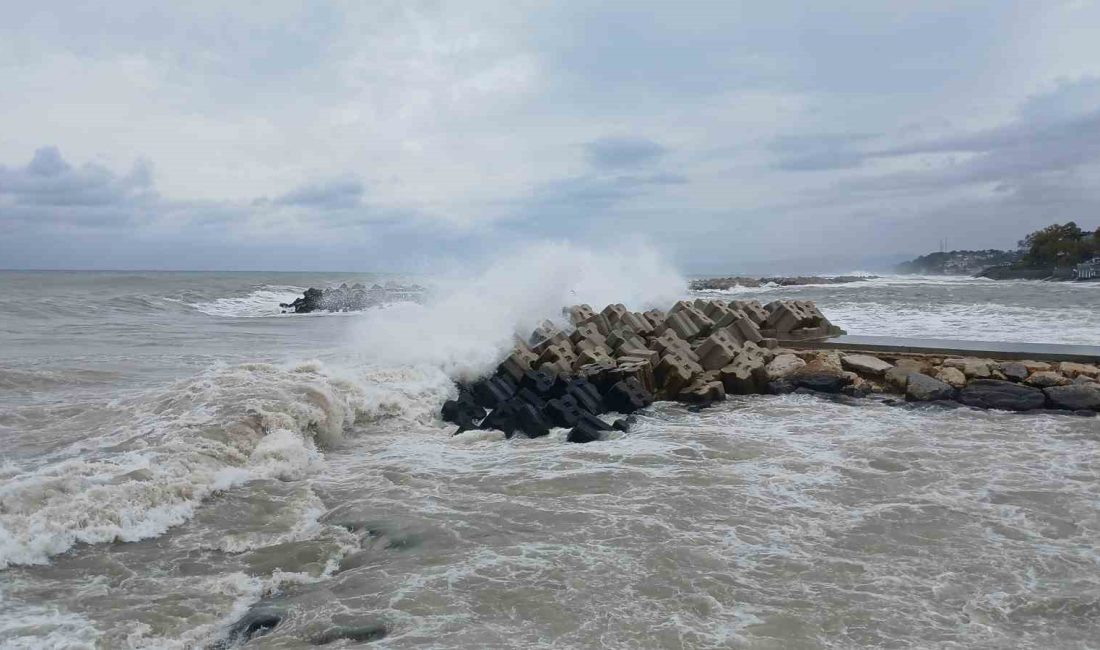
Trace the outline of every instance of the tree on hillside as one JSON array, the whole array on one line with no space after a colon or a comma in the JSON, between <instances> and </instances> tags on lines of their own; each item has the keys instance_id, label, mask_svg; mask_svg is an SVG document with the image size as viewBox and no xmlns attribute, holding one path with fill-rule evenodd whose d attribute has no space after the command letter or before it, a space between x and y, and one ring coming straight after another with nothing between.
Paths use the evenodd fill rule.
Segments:
<instances>
[{"instance_id":1,"label":"tree on hillside","mask_svg":"<svg viewBox=\"0 0 1100 650\"><path fill-rule=\"evenodd\" d=\"M1094 234L1083 231L1074 221L1063 224L1053 224L1026 236L1019 244L1024 253L1020 265L1026 267L1068 267L1100 254L1100 228Z\"/></svg>"}]
</instances>

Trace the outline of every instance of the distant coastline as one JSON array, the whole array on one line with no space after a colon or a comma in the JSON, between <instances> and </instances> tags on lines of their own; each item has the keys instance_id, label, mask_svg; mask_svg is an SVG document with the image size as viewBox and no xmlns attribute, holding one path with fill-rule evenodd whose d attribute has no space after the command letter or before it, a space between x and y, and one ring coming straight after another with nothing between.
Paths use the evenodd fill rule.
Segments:
<instances>
[{"instance_id":1,"label":"distant coastline","mask_svg":"<svg viewBox=\"0 0 1100 650\"><path fill-rule=\"evenodd\" d=\"M1030 234L1018 242L1018 249L1011 251L993 249L942 251L923 255L894 268L900 274L941 275L965 275L1002 280L1100 281L1100 227L1092 231L1082 229L1073 222L1064 224L1053 224Z\"/></svg>"}]
</instances>

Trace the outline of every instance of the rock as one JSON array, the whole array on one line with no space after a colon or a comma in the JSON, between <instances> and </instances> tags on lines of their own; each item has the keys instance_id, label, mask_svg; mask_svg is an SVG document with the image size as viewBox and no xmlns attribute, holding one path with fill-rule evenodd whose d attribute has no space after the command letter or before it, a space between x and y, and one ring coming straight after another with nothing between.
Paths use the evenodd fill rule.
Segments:
<instances>
[{"instance_id":1,"label":"rock","mask_svg":"<svg viewBox=\"0 0 1100 650\"><path fill-rule=\"evenodd\" d=\"M1100 411L1100 387L1095 384L1074 384L1072 385L1047 387L1043 389L1052 408L1076 411L1087 410Z\"/></svg>"},{"instance_id":2,"label":"rock","mask_svg":"<svg viewBox=\"0 0 1100 650\"><path fill-rule=\"evenodd\" d=\"M1054 371L1039 371L1031 374L1024 382L1028 385L1039 389L1055 386L1063 386L1071 384L1072 380Z\"/></svg>"},{"instance_id":3,"label":"rock","mask_svg":"<svg viewBox=\"0 0 1100 650\"><path fill-rule=\"evenodd\" d=\"M971 358L950 358L943 361L943 367L950 368L955 368L959 370L968 378L990 378L992 371L990 360Z\"/></svg>"},{"instance_id":4,"label":"rock","mask_svg":"<svg viewBox=\"0 0 1100 650\"><path fill-rule=\"evenodd\" d=\"M774 380L783 378L806 365L806 362L792 354L780 354L775 357L767 365L765 369L769 380Z\"/></svg>"},{"instance_id":5,"label":"rock","mask_svg":"<svg viewBox=\"0 0 1100 650\"><path fill-rule=\"evenodd\" d=\"M605 403L610 410L625 414L629 414L648 406L653 403L653 397L641 384L637 379L630 377L615 384L606 392Z\"/></svg>"},{"instance_id":6,"label":"rock","mask_svg":"<svg viewBox=\"0 0 1100 650\"><path fill-rule=\"evenodd\" d=\"M852 383L851 379L843 372L837 372L830 370L811 370L809 366L787 376L786 379L794 383L796 387L823 393L829 393L833 394L842 392L844 388Z\"/></svg>"},{"instance_id":7,"label":"rock","mask_svg":"<svg viewBox=\"0 0 1100 650\"><path fill-rule=\"evenodd\" d=\"M1093 378L1100 376L1100 369L1096 365L1071 362L1063 362L1059 364L1059 369L1062 374L1071 379L1083 376Z\"/></svg>"},{"instance_id":8,"label":"rock","mask_svg":"<svg viewBox=\"0 0 1100 650\"><path fill-rule=\"evenodd\" d=\"M615 420L612 424L612 429L624 432L629 432L637 422L637 417L633 415L629 415L629 416Z\"/></svg>"},{"instance_id":9,"label":"rock","mask_svg":"<svg viewBox=\"0 0 1100 650\"><path fill-rule=\"evenodd\" d=\"M967 379L964 373L956 367L944 367L940 369L935 378L948 384L957 389L964 387L967 383Z\"/></svg>"},{"instance_id":10,"label":"rock","mask_svg":"<svg viewBox=\"0 0 1100 650\"><path fill-rule=\"evenodd\" d=\"M231 627L229 633L229 640L232 645L243 644L252 639L266 635L279 625L285 613L267 606L255 606Z\"/></svg>"},{"instance_id":11,"label":"rock","mask_svg":"<svg viewBox=\"0 0 1100 650\"><path fill-rule=\"evenodd\" d=\"M908 401L926 402L955 399L956 389L947 383L918 372L911 372L907 378L905 393Z\"/></svg>"},{"instance_id":12,"label":"rock","mask_svg":"<svg viewBox=\"0 0 1100 650\"><path fill-rule=\"evenodd\" d=\"M1073 384L1084 384L1093 385L1098 383L1097 379L1095 378L1080 375L1073 380Z\"/></svg>"},{"instance_id":13,"label":"rock","mask_svg":"<svg viewBox=\"0 0 1100 650\"><path fill-rule=\"evenodd\" d=\"M1006 379L1017 382L1022 382L1030 375L1030 371L1023 363L1015 362L999 363L997 369L1003 374Z\"/></svg>"},{"instance_id":14,"label":"rock","mask_svg":"<svg viewBox=\"0 0 1100 650\"><path fill-rule=\"evenodd\" d=\"M1042 408L1047 398L1042 391L1036 388L1000 380L978 379L970 382L960 393L958 398L960 402L969 406L984 408L1014 411L1024 411Z\"/></svg>"},{"instance_id":15,"label":"rock","mask_svg":"<svg viewBox=\"0 0 1100 650\"><path fill-rule=\"evenodd\" d=\"M884 377L887 371L895 367L893 365L874 356L859 354L841 356L841 360L843 367L859 374L879 378Z\"/></svg>"},{"instance_id":16,"label":"rock","mask_svg":"<svg viewBox=\"0 0 1100 650\"><path fill-rule=\"evenodd\" d=\"M380 640L386 637L388 633L386 627L380 624L373 624L361 626L339 626L326 630L311 639L313 645L321 646L343 641L351 641L357 643L367 643Z\"/></svg>"},{"instance_id":17,"label":"rock","mask_svg":"<svg viewBox=\"0 0 1100 650\"><path fill-rule=\"evenodd\" d=\"M1028 373L1040 372L1052 370L1052 366L1050 363L1039 361L1023 360L1018 362L1028 370Z\"/></svg>"}]
</instances>

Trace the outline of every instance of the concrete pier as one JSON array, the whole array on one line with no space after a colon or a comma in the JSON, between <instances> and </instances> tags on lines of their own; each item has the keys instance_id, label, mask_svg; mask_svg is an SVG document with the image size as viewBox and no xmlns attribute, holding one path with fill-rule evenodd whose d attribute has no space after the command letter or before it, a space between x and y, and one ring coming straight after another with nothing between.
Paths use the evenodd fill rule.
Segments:
<instances>
[{"instance_id":1,"label":"concrete pier","mask_svg":"<svg viewBox=\"0 0 1100 650\"><path fill-rule=\"evenodd\" d=\"M801 349L826 349L904 354L916 354L973 357L1002 360L1068 361L1083 363L1100 363L1100 346L960 340L859 335L842 335L823 340L792 343L784 343L789 347Z\"/></svg>"}]
</instances>

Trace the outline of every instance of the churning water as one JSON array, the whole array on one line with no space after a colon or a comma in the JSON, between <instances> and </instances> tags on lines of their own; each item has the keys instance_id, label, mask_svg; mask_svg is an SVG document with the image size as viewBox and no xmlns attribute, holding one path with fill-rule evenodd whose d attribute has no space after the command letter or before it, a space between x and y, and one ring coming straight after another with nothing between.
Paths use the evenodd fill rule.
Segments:
<instances>
[{"instance_id":1,"label":"churning water","mask_svg":"<svg viewBox=\"0 0 1100 650\"><path fill-rule=\"evenodd\" d=\"M388 647L812 648L817 647L1094 647L1100 636L1100 426L1095 418L842 404L801 396L736 398L700 413L665 403L648 410L631 433L591 445L567 445L561 432L535 441L473 431L456 437L435 417L455 378L491 367L517 326L528 327L570 302L664 304L683 293L681 280L654 257L607 258L560 247L544 247L460 281L344 275L159 273L0 273L5 302L0 337L0 647L331 647L369 642ZM887 278L854 285L737 290L738 296L812 298L848 332L1100 344L1100 285L1004 283L958 278ZM276 308L309 286L390 281L430 286L422 299L359 314L290 316ZM246 642L242 627L277 619L278 626Z\"/></svg>"}]
</instances>

